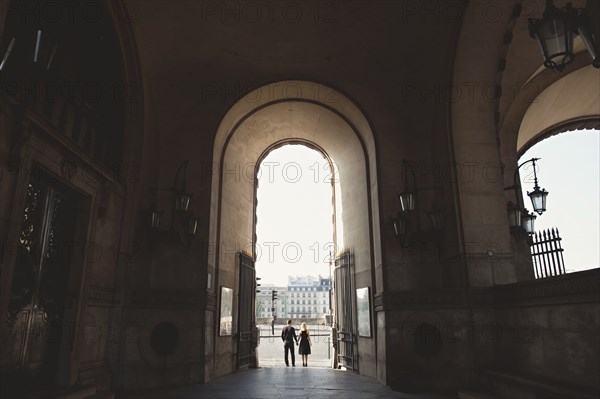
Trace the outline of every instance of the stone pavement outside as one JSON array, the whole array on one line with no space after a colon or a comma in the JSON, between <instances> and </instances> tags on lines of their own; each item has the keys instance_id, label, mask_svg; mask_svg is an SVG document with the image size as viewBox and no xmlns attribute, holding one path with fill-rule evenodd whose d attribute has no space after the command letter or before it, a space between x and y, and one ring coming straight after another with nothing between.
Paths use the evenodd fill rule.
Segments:
<instances>
[{"instance_id":1,"label":"stone pavement outside","mask_svg":"<svg viewBox=\"0 0 600 399\"><path fill-rule=\"evenodd\" d=\"M284 365L284 354L283 343L280 336L282 326L275 326L275 336L271 336L271 329L268 327L261 326L261 336L260 343L257 349L260 367L265 367L280 366ZM308 356L308 361L309 367L331 367L333 354L330 342L330 338L331 328L321 326L311 329L312 340L311 355ZM295 347L296 364L302 366L301 358L298 354L298 346Z\"/></svg>"}]
</instances>

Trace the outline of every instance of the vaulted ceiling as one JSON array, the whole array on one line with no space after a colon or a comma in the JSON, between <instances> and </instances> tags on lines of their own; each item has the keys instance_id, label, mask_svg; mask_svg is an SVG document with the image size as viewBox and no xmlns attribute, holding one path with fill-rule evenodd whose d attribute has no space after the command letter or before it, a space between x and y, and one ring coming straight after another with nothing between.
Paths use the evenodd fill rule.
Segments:
<instances>
[{"instance_id":1,"label":"vaulted ceiling","mask_svg":"<svg viewBox=\"0 0 600 399\"><path fill-rule=\"evenodd\" d=\"M460 25L459 6L465 2L426 1L347 1L265 2L145 1L136 3L130 13L141 64L147 109L160 135L168 138L168 143L182 144L169 132L183 132L183 137L200 134L208 127L215 130L225 110L245 92L266 82L288 79L312 80L336 87L356 101L375 125L375 130L392 131L400 127L380 122L403 118L405 127L427 132L429 120L428 114L437 110L438 105L434 100L420 101L414 94L449 82L457 32ZM414 98L403 96L408 91Z\"/></svg>"}]
</instances>

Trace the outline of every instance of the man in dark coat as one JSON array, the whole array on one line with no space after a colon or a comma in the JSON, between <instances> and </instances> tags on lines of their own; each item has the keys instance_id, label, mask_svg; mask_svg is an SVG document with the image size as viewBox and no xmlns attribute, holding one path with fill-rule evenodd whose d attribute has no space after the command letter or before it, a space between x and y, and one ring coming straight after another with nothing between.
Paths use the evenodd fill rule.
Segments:
<instances>
[{"instance_id":1,"label":"man in dark coat","mask_svg":"<svg viewBox=\"0 0 600 399\"><path fill-rule=\"evenodd\" d=\"M295 332L295 328L292 325L292 320L288 320L287 325L282 330L281 338L284 343L284 357L286 366L289 366L288 357L288 351L291 352L291 358L292 366L295 366L295 362L294 341L297 345L298 339Z\"/></svg>"}]
</instances>

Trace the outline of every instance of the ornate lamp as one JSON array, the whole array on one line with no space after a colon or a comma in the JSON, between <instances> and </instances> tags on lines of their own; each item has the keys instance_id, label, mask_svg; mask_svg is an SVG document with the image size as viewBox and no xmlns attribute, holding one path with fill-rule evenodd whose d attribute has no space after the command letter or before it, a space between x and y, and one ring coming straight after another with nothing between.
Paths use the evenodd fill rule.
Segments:
<instances>
[{"instance_id":1,"label":"ornate lamp","mask_svg":"<svg viewBox=\"0 0 600 399\"><path fill-rule=\"evenodd\" d=\"M397 217L393 219L393 223L394 231L396 236L401 236L405 234L406 230L406 223L399 214L398 217Z\"/></svg>"},{"instance_id":2,"label":"ornate lamp","mask_svg":"<svg viewBox=\"0 0 600 399\"><path fill-rule=\"evenodd\" d=\"M541 19L529 18L529 33L531 37L537 40L544 58L544 64L546 67L562 71L566 65L574 59L573 48L573 38L577 31L576 27L577 19L577 13L572 7L570 2L564 8L560 9L554 5L552 0L546 0L546 8Z\"/></svg>"},{"instance_id":3,"label":"ornate lamp","mask_svg":"<svg viewBox=\"0 0 600 399\"><path fill-rule=\"evenodd\" d=\"M530 235L534 233L535 231L534 224L536 217L533 213L529 213L528 209L524 209L521 218L521 225L527 234Z\"/></svg>"},{"instance_id":4,"label":"ornate lamp","mask_svg":"<svg viewBox=\"0 0 600 399\"><path fill-rule=\"evenodd\" d=\"M529 32L531 37L537 40L544 57L544 64L547 68L551 68L562 71L566 65L574 59L573 48L573 39L575 35L579 35L592 59L592 65L600 69L600 1L587 1L587 9L574 9L570 3L560 9L555 6L552 0L547 0L545 10L541 19L529 18Z\"/></svg>"},{"instance_id":5,"label":"ornate lamp","mask_svg":"<svg viewBox=\"0 0 600 399\"><path fill-rule=\"evenodd\" d=\"M160 219L161 215L163 212L155 209L151 211L151 215L150 226L154 229L158 229L160 225Z\"/></svg>"},{"instance_id":6,"label":"ornate lamp","mask_svg":"<svg viewBox=\"0 0 600 399\"><path fill-rule=\"evenodd\" d=\"M415 210L415 202L416 180L414 171L410 165L406 160L403 160L404 170L404 192L398 195L402 212L409 212ZM413 181L412 188L409 186L408 177L409 171Z\"/></svg>"},{"instance_id":7,"label":"ornate lamp","mask_svg":"<svg viewBox=\"0 0 600 399\"><path fill-rule=\"evenodd\" d=\"M169 188L156 188L150 187L150 190L159 191L170 191L172 194L172 205L170 229L163 232L177 237L180 244L187 248L191 243L191 238L196 235L199 218L194 216L192 211L188 209L193 194L186 192L186 177L188 161L186 159L178 168L174 179L173 186ZM155 208L151 211L150 218L150 225L154 231L160 231L160 218L163 212ZM174 229L174 224L176 215L187 240L185 242L181 235ZM183 175L181 180L179 177L181 172Z\"/></svg>"},{"instance_id":8,"label":"ornate lamp","mask_svg":"<svg viewBox=\"0 0 600 399\"><path fill-rule=\"evenodd\" d=\"M587 9L579 9L578 27L577 25L578 32L584 43L592 59L592 65L596 68L600 68L600 2L596 1L587 1Z\"/></svg>"},{"instance_id":9,"label":"ornate lamp","mask_svg":"<svg viewBox=\"0 0 600 399\"><path fill-rule=\"evenodd\" d=\"M527 193L531 200L534 211L541 215L546 209L546 200L548 193L545 189L541 189L538 185L537 172L536 173L535 161L540 159L538 158L534 158L530 160L533 164L534 178L534 191Z\"/></svg>"},{"instance_id":10,"label":"ornate lamp","mask_svg":"<svg viewBox=\"0 0 600 399\"><path fill-rule=\"evenodd\" d=\"M175 202L175 208L177 211L186 212L188 209L192 194L187 193L183 192L181 192L176 195Z\"/></svg>"},{"instance_id":11,"label":"ornate lamp","mask_svg":"<svg viewBox=\"0 0 600 399\"><path fill-rule=\"evenodd\" d=\"M507 204L507 212L509 223L510 228L521 227L521 209L517 206L511 201L510 200Z\"/></svg>"},{"instance_id":12,"label":"ornate lamp","mask_svg":"<svg viewBox=\"0 0 600 399\"><path fill-rule=\"evenodd\" d=\"M393 220L394 232L396 236L404 236L409 226L409 221L414 217L416 220L416 232L414 231L408 234L417 233L422 237L428 236L421 229L420 215L418 211L412 213L416 208L416 193L423 190L440 190L440 187L417 187L416 174L410 163L403 159L404 173L404 191L397 195L400 203L401 210ZM439 199L437 197L431 210L425 212L431 222L431 230L437 233L444 228L444 210L435 203ZM430 238L440 236L437 234L428 234ZM412 184L409 183L408 174L411 174Z\"/></svg>"},{"instance_id":13,"label":"ornate lamp","mask_svg":"<svg viewBox=\"0 0 600 399\"><path fill-rule=\"evenodd\" d=\"M414 211L415 209L415 197L413 192L406 191L398 195L399 200L400 202L401 210L404 212Z\"/></svg>"},{"instance_id":14,"label":"ornate lamp","mask_svg":"<svg viewBox=\"0 0 600 399\"><path fill-rule=\"evenodd\" d=\"M441 209L437 208L433 208L431 211L427 212L427 214L431 222L432 230L442 230L444 227L444 211Z\"/></svg>"},{"instance_id":15,"label":"ornate lamp","mask_svg":"<svg viewBox=\"0 0 600 399\"><path fill-rule=\"evenodd\" d=\"M196 233L199 220L199 218L192 216L191 216L187 219L186 228L186 234L190 236L194 236Z\"/></svg>"},{"instance_id":16,"label":"ornate lamp","mask_svg":"<svg viewBox=\"0 0 600 399\"><path fill-rule=\"evenodd\" d=\"M541 215L546 209L546 200L548 193L545 189L541 189L538 184L536 166L536 162L541 158L533 158L518 165L513 177L514 182L513 186L504 188L506 190L511 189L515 191L517 204L515 205L510 200L507 204L507 214L510 228L518 238L519 226L529 235L534 234L534 223L536 216L521 206L521 186L518 182L518 172L521 167L528 163L532 163L534 172L534 190L527 193L531 200L535 212Z\"/></svg>"},{"instance_id":17,"label":"ornate lamp","mask_svg":"<svg viewBox=\"0 0 600 399\"><path fill-rule=\"evenodd\" d=\"M541 215L546 209L546 200L548 193L545 189L540 189L538 185L536 184L533 192L528 192L528 196L530 197L534 211Z\"/></svg>"}]
</instances>

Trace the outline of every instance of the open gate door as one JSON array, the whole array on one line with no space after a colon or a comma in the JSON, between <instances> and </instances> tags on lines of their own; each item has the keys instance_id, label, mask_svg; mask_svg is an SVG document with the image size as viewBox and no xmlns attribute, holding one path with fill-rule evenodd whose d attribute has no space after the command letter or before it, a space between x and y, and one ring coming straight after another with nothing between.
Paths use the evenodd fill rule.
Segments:
<instances>
[{"instance_id":1,"label":"open gate door","mask_svg":"<svg viewBox=\"0 0 600 399\"><path fill-rule=\"evenodd\" d=\"M237 369L249 367L251 365L253 356L253 336L256 326L254 310L255 298L255 267L253 259L247 255L239 253L240 278L239 283L238 324L236 365Z\"/></svg>"},{"instance_id":2,"label":"open gate door","mask_svg":"<svg viewBox=\"0 0 600 399\"><path fill-rule=\"evenodd\" d=\"M336 259L335 264L335 290L336 320L338 336L338 365L350 370L358 370L356 346L356 336L354 332L354 317L352 272L351 270L350 253L346 252Z\"/></svg>"}]
</instances>

